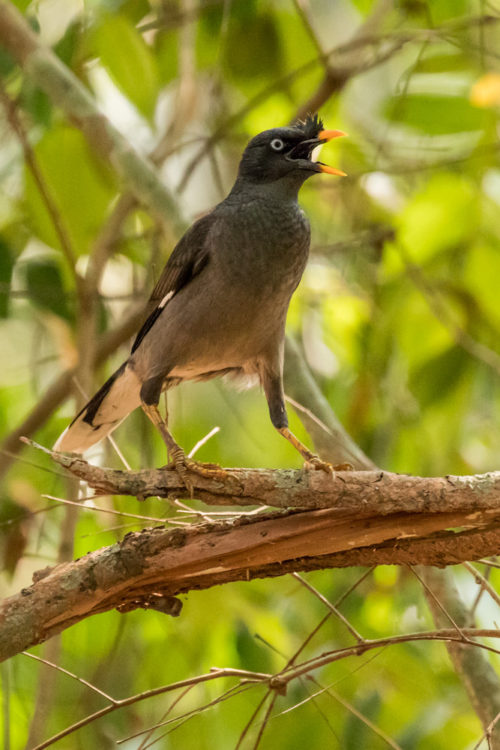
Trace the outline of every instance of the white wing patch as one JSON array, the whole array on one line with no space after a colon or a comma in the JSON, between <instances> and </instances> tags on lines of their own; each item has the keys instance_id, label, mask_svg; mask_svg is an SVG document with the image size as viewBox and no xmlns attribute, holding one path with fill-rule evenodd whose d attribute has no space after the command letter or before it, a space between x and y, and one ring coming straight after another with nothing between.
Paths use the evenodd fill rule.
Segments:
<instances>
[{"instance_id":1,"label":"white wing patch","mask_svg":"<svg viewBox=\"0 0 500 750\"><path fill-rule=\"evenodd\" d=\"M169 300L173 297L174 293L173 289L165 295L161 301L158 306L162 310L166 305Z\"/></svg>"}]
</instances>

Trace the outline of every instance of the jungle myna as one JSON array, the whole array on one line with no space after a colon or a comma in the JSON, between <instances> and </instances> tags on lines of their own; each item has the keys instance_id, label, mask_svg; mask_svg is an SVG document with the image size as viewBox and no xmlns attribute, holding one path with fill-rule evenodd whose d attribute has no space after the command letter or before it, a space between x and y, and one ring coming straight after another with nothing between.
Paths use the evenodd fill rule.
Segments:
<instances>
[{"instance_id":1,"label":"jungle myna","mask_svg":"<svg viewBox=\"0 0 500 750\"><path fill-rule=\"evenodd\" d=\"M56 442L54 449L81 453L111 433L130 412L140 406L161 432L172 462L188 487L187 469L205 473L211 470L187 458L172 436L158 409L161 392L186 380L205 380L222 375L256 375L265 392L273 425L301 454L309 465L329 472L333 468L306 448L289 430L282 381L285 322L290 299L301 278L308 256L310 241L309 222L297 202L299 189L308 177L323 172L341 176L345 173L311 159L313 150L320 144L344 134L339 130L325 130L317 114L296 125L264 131L251 140L243 153L236 181L228 196L210 212L191 226L175 247L151 295L146 319L135 340L129 357L90 400Z\"/></svg>"}]
</instances>

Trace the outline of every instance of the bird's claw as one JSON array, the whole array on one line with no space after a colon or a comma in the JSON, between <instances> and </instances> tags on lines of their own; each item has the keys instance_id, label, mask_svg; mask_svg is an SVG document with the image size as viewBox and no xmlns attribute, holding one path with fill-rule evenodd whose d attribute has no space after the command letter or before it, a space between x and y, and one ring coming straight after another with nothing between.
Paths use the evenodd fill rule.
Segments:
<instances>
[{"instance_id":1,"label":"bird's claw","mask_svg":"<svg viewBox=\"0 0 500 750\"><path fill-rule=\"evenodd\" d=\"M354 469L353 465L347 462L334 465L319 458L319 456L313 454L306 459L304 466L305 470L321 470L329 474L333 477L335 477L336 472L349 471L353 471Z\"/></svg>"},{"instance_id":2,"label":"bird's claw","mask_svg":"<svg viewBox=\"0 0 500 750\"><path fill-rule=\"evenodd\" d=\"M351 463L347 462L343 462L334 466L334 470L337 472L346 471L354 471L354 467Z\"/></svg>"},{"instance_id":3,"label":"bird's claw","mask_svg":"<svg viewBox=\"0 0 500 750\"><path fill-rule=\"evenodd\" d=\"M335 477L335 470L334 466L330 463L322 460L316 455L312 454L311 456L307 458L304 464L304 470L319 470L323 471L328 474L333 478Z\"/></svg>"},{"instance_id":4,"label":"bird's claw","mask_svg":"<svg viewBox=\"0 0 500 750\"><path fill-rule=\"evenodd\" d=\"M199 462L185 456L184 452L180 452L172 456L172 459L164 468L168 470L175 470L189 493L191 499L194 495L194 487L189 475L189 471L206 478L221 481L226 480L228 476L227 472L218 465L219 464Z\"/></svg>"}]
</instances>

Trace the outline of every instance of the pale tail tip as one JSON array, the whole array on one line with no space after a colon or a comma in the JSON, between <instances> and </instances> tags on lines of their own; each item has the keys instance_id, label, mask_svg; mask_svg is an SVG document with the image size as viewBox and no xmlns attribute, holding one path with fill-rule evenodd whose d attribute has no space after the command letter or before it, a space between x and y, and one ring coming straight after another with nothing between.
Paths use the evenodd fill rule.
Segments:
<instances>
[{"instance_id":1,"label":"pale tail tip","mask_svg":"<svg viewBox=\"0 0 500 750\"><path fill-rule=\"evenodd\" d=\"M64 440L65 436L67 433L69 428L67 427L61 434L54 444L53 447L53 451L59 451L64 450L63 445Z\"/></svg>"}]
</instances>

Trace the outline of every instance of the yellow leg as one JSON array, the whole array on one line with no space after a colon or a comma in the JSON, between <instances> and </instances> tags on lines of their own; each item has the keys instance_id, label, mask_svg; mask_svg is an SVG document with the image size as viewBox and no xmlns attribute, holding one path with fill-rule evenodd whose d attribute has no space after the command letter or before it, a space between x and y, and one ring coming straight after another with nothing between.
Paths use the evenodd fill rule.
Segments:
<instances>
[{"instance_id":1,"label":"yellow leg","mask_svg":"<svg viewBox=\"0 0 500 750\"><path fill-rule=\"evenodd\" d=\"M307 467L311 467L317 470L321 470L329 474L334 477L336 468L340 470L345 470L352 467L347 464L343 464L339 467L334 467L331 463L323 461L317 455L313 453L292 433L288 427L282 427L277 429L293 446L302 456L304 458Z\"/></svg>"}]
</instances>

